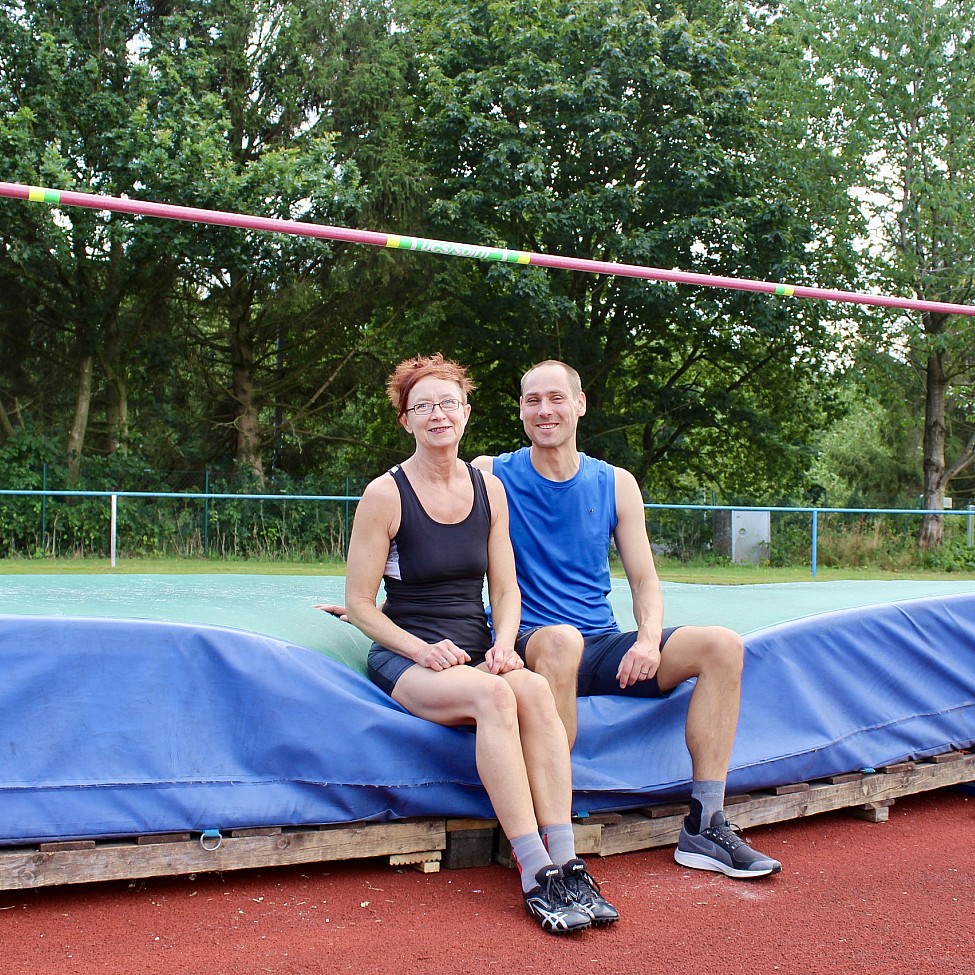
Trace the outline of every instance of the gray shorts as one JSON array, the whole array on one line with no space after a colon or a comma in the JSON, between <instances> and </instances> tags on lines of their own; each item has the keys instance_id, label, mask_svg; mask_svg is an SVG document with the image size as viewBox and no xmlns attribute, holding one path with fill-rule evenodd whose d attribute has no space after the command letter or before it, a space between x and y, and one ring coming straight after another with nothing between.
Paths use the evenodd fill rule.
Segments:
<instances>
[{"instance_id":1,"label":"gray shorts","mask_svg":"<svg viewBox=\"0 0 975 975\"><path fill-rule=\"evenodd\" d=\"M418 666L414 661L402 655L377 644L373 643L367 656L367 670L369 679L381 689L391 696L394 688L399 679L410 667ZM476 666L485 659L485 651L468 651L471 658L467 666Z\"/></svg>"}]
</instances>

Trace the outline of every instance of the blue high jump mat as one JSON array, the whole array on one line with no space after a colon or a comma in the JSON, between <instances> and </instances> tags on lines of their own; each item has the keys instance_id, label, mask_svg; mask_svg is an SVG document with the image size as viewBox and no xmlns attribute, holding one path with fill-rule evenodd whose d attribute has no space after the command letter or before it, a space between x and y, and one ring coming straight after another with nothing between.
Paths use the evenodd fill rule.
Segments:
<instances>
[{"instance_id":1,"label":"blue high jump mat","mask_svg":"<svg viewBox=\"0 0 975 975\"><path fill-rule=\"evenodd\" d=\"M316 602L342 602L344 579L330 576L34 576L2 575L0 593L0 844L253 827L377 821L426 816L490 817L493 813L475 772L472 734L415 719L364 677L368 641L352 627L312 608ZM746 660L741 713L728 790L743 793L911 760L975 745L975 581L957 583L874 582L736 586L664 585L668 623L722 623L745 634ZM683 738L690 684L661 701L634 701L618 697L582 698L573 767L576 810L596 812L687 798L692 773ZM622 581L612 596L622 625L632 621Z\"/></svg>"}]
</instances>

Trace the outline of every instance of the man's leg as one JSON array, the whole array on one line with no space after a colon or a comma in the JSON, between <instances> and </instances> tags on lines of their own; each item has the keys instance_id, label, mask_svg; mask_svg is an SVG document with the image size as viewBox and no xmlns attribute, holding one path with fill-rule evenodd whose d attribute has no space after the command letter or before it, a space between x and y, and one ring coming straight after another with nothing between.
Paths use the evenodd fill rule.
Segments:
<instances>
[{"instance_id":1,"label":"man's leg","mask_svg":"<svg viewBox=\"0 0 975 975\"><path fill-rule=\"evenodd\" d=\"M684 866L718 871L734 877L749 878L764 876L782 870L779 862L754 850L733 831L723 810L725 785L739 714L743 660L743 644L739 634L722 627L680 627L666 642L658 672L658 683L663 691L669 691L685 680L697 678L688 709L685 738L692 762L692 786L691 813L685 821L674 857Z\"/></svg>"},{"instance_id":2,"label":"man's leg","mask_svg":"<svg viewBox=\"0 0 975 975\"><path fill-rule=\"evenodd\" d=\"M566 625L557 625L539 628L531 633L524 648L523 654L527 668L545 677L551 688L560 718L565 727L570 750L574 744L577 733L577 701L578 673L584 646L583 636L576 628Z\"/></svg>"},{"instance_id":3,"label":"man's leg","mask_svg":"<svg viewBox=\"0 0 975 975\"><path fill-rule=\"evenodd\" d=\"M732 630L721 627L684 626L674 631L666 642L657 675L660 689L666 693L690 678L696 678L696 685L691 695L685 731L685 738L692 762L693 778L697 781L722 781L726 779L738 721L743 660L743 645L741 637Z\"/></svg>"}]
</instances>

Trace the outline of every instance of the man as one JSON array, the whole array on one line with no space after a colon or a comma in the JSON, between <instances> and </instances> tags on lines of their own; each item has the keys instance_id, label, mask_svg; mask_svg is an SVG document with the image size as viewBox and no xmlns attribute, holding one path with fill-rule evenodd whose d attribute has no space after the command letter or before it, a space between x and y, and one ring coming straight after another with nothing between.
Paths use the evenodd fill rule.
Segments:
<instances>
[{"instance_id":1,"label":"man","mask_svg":"<svg viewBox=\"0 0 975 975\"><path fill-rule=\"evenodd\" d=\"M684 866L719 871L731 877L752 878L779 872L782 864L757 852L735 833L724 812L725 784L738 718L743 657L742 639L728 628L691 626L663 628L663 599L647 533L642 494L632 473L581 454L576 443L578 420L587 410L579 373L563 362L548 360L530 368L521 381L520 415L531 446L496 457L479 456L473 465L494 473L504 483L510 510L510 530L522 600L522 619L517 648L529 668L548 678L571 745L577 732L577 695L612 694L651 698L662 697L689 678L696 678L684 732L693 772L690 814L685 819L674 858ZM630 587L637 630L621 633L607 596L610 589L609 546L613 539Z\"/></svg>"}]
</instances>

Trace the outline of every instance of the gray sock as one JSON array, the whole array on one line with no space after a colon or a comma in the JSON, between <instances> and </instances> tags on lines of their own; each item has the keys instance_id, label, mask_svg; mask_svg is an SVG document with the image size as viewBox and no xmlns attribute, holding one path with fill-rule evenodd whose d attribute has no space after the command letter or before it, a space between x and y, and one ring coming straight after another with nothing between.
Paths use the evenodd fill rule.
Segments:
<instances>
[{"instance_id":1,"label":"gray sock","mask_svg":"<svg viewBox=\"0 0 975 975\"><path fill-rule=\"evenodd\" d=\"M541 837L548 851L552 862L558 865L562 865L571 860L576 858L573 829L571 823L565 823L541 827L540 831Z\"/></svg>"},{"instance_id":2,"label":"gray sock","mask_svg":"<svg viewBox=\"0 0 975 975\"><path fill-rule=\"evenodd\" d=\"M709 827L715 812L723 811L725 795L725 782L720 780L695 780L692 784L691 798L697 800L701 807L700 816L700 829Z\"/></svg>"},{"instance_id":3,"label":"gray sock","mask_svg":"<svg viewBox=\"0 0 975 975\"><path fill-rule=\"evenodd\" d=\"M537 831L514 838L510 840L512 851L521 873L522 888L526 893L538 885L536 878L538 871L551 864L552 859Z\"/></svg>"}]
</instances>

